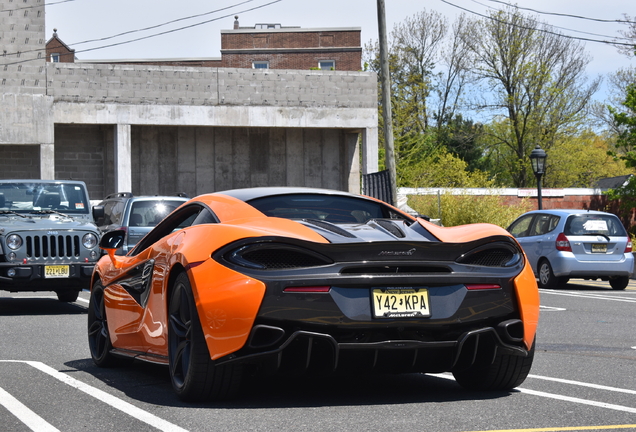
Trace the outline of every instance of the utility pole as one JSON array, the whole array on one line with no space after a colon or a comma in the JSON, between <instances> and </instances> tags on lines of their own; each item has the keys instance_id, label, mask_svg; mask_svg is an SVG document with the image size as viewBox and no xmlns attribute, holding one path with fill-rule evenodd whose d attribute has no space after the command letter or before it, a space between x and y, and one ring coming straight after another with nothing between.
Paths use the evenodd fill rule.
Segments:
<instances>
[{"instance_id":1,"label":"utility pole","mask_svg":"<svg viewBox=\"0 0 636 432\"><path fill-rule=\"evenodd\" d=\"M384 126L385 167L389 172L391 193L392 197L392 205L397 206L397 195L396 172L392 120L391 97L391 83L389 69L386 29L385 4L384 0L377 0L377 10L379 35L380 55L381 77L382 99Z\"/></svg>"}]
</instances>

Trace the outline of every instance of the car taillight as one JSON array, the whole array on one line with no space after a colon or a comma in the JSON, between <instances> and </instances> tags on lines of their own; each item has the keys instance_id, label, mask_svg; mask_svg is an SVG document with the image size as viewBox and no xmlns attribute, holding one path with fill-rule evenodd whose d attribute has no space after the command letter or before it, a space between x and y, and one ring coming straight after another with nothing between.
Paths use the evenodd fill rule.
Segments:
<instances>
[{"instance_id":1,"label":"car taillight","mask_svg":"<svg viewBox=\"0 0 636 432\"><path fill-rule=\"evenodd\" d=\"M557 237L556 242L556 249L560 251L565 251L572 252L572 249L569 241L567 237L566 237L564 233L560 233Z\"/></svg>"},{"instance_id":2,"label":"car taillight","mask_svg":"<svg viewBox=\"0 0 636 432\"><path fill-rule=\"evenodd\" d=\"M484 290L501 289L501 286L497 284L465 284L465 287L469 290Z\"/></svg>"},{"instance_id":3,"label":"car taillight","mask_svg":"<svg viewBox=\"0 0 636 432\"><path fill-rule=\"evenodd\" d=\"M626 247L624 253L632 253L632 249L633 247L631 239L628 236Z\"/></svg>"},{"instance_id":4,"label":"car taillight","mask_svg":"<svg viewBox=\"0 0 636 432\"><path fill-rule=\"evenodd\" d=\"M308 286L304 287L288 287L284 288L283 292L288 293L328 293L332 287L329 286Z\"/></svg>"}]
</instances>

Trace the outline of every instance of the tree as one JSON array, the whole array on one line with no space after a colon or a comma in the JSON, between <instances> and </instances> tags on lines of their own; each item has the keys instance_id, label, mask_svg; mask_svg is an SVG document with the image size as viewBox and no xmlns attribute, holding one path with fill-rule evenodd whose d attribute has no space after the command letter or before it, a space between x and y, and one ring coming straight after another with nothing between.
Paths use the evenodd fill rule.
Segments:
<instances>
[{"instance_id":1,"label":"tree","mask_svg":"<svg viewBox=\"0 0 636 432\"><path fill-rule=\"evenodd\" d=\"M547 151L562 137L574 133L583 122L589 100L598 87L599 79L593 80L588 86L584 71L590 59L584 52L581 44L571 39L563 38L550 26L530 16L525 16L513 7L490 14L489 18L481 20L465 34L465 42L474 54L476 61L476 73L485 85L482 99L476 107L498 116L495 127L490 128L489 144L499 148L490 150L500 158L504 158L512 184L518 187L525 187L533 180L528 157L532 149L538 144Z\"/></svg>"},{"instance_id":2,"label":"tree","mask_svg":"<svg viewBox=\"0 0 636 432\"><path fill-rule=\"evenodd\" d=\"M472 172L467 169L468 167L467 163L444 149L440 149L437 153L429 156L398 171L398 176L399 184L405 187L437 187L460 188L483 187L493 187L494 183L489 178L488 173L477 171Z\"/></svg>"},{"instance_id":3,"label":"tree","mask_svg":"<svg viewBox=\"0 0 636 432\"><path fill-rule=\"evenodd\" d=\"M624 161L616 160L608 154L608 150L613 146L610 139L589 131L577 135L560 139L552 148L547 160L547 175L543 186L550 188L588 188L593 187L597 181L604 178L615 177L630 174L634 174L634 170L626 167Z\"/></svg>"},{"instance_id":4,"label":"tree","mask_svg":"<svg viewBox=\"0 0 636 432\"><path fill-rule=\"evenodd\" d=\"M636 167L636 83L627 85L625 99L622 104L624 108L622 111L609 106L608 108L613 117L615 125L619 131L616 144L617 151L611 153L615 156L625 161L626 165L630 167Z\"/></svg>"},{"instance_id":5,"label":"tree","mask_svg":"<svg viewBox=\"0 0 636 432\"><path fill-rule=\"evenodd\" d=\"M396 163L398 172L398 185L405 186L400 181L406 179L409 175L400 175L400 171L416 169L425 160L436 155L448 144L454 145L453 152L461 156L467 154L476 157L467 146L472 145L475 141L471 135L475 130L470 122L457 113L461 102L461 97L470 78L469 70L470 54L463 45L460 35L470 23L463 16L452 26L450 38L448 22L440 13L424 11L397 24L391 33L389 47L389 66L392 84L392 105ZM365 49L365 63L368 69L380 74L379 51L377 44L366 44ZM379 127L383 128L382 110L379 106Z\"/></svg>"},{"instance_id":6,"label":"tree","mask_svg":"<svg viewBox=\"0 0 636 432\"><path fill-rule=\"evenodd\" d=\"M626 14L623 14L625 23L628 28L625 30L620 31L624 38L629 41L627 44L623 43L616 45L618 50L622 53L629 57L630 57L636 54L636 21Z\"/></svg>"}]
</instances>

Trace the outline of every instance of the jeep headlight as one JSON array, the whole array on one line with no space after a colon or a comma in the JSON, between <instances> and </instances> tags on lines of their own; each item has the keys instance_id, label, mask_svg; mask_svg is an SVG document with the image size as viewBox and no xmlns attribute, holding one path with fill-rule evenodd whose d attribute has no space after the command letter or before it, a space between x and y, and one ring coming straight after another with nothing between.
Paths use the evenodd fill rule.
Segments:
<instances>
[{"instance_id":1,"label":"jeep headlight","mask_svg":"<svg viewBox=\"0 0 636 432\"><path fill-rule=\"evenodd\" d=\"M23 243L22 239L19 235L13 234L12 234L8 236L6 240L7 246L9 248L12 250L16 250L20 248L21 247Z\"/></svg>"},{"instance_id":2,"label":"jeep headlight","mask_svg":"<svg viewBox=\"0 0 636 432\"><path fill-rule=\"evenodd\" d=\"M82 241L84 247L88 249L93 249L97 244L97 237L92 233L88 233L83 236Z\"/></svg>"}]
</instances>

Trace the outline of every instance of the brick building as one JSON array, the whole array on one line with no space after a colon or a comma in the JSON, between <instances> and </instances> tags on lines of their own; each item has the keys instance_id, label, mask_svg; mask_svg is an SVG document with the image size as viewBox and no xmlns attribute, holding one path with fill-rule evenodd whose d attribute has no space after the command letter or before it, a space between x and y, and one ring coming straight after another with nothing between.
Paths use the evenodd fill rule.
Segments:
<instances>
[{"instance_id":1,"label":"brick building","mask_svg":"<svg viewBox=\"0 0 636 432\"><path fill-rule=\"evenodd\" d=\"M221 31L221 58L144 59L76 60L81 63L98 63L173 66L210 67L266 69L324 70L355 71L361 70L362 49L360 28L321 28L305 29L298 27L287 27L280 24L268 24L260 23L250 27L239 27L238 17L235 17L234 29ZM75 61L74 52L60 40L55 29L53 36L47 43L47 61Z\"/></svg>"},{"instance_id":2,"label":"brick building","mask_svg":"<svg viewBox=\"0 0 636 432\"><path fill-rule=\"evenodd\" d=\"M75 62L75 50L69 47L58 37L57 33L57 29L54 29L54 32L52 36L46 43L46 57L48 62L56 62L71 63Z\"/></svg>"}]
</instances>

